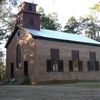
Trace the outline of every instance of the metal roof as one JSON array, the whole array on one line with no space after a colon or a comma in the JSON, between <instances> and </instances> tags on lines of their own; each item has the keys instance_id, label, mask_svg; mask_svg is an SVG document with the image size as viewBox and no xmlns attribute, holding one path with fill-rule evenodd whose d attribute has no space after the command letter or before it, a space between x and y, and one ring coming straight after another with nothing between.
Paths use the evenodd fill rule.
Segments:
<instances>
[{"instance_id":1,"label":"metal roof","mask_svg":"<svg viewBox=\"0 0 100 100\"><path fill-rule=\"evenodd\" d=\"M43 29L37 30L36 30L25 28L28 32L29 32L34 36L47 38L54 39L58 40L57 39L59 40L70 41L71 41L83 43L87 43L92 44L100 45L100 42L96 41L85 36L80 34L80 35L68 33L56 31Z\"/></svg>"}]
</instances>

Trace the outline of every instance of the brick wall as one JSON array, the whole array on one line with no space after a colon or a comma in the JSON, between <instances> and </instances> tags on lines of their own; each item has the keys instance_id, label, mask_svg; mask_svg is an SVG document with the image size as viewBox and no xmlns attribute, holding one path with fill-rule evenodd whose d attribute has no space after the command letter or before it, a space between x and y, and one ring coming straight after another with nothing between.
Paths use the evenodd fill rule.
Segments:
<instances>
[{"instance_id":1,"label":"brick wall","mask_svg":"<svg viewBox=\"0 0 100 100\"><path fill-rule=\"evenodd\" d=\"M77 80L75 79L82 80L100 80L100 71L96 72L97 71L92 72L88 72L87 67L87 61L89 61L89 52L91 51L96 52L96 58L99 62L100 64L100 47L94 46L85 45L81 44L77 44L64 42L60 42L47 40L37 39L31 38L33 37L29 34L25 32L22 32L22 34L19 38L16 32L16 34L7 48L7 67L8 77L10 77L10 71L11 63L14 63L14 66L15 80L19 82L22 82L24 77L24 61L28 61L28 70L29 76L33 84L36 82L44 81L59 80ZM64 72L47 72L47 62L46 64L47 59L50 59L50 48L59 49L60 57L61 60L63 60L64 66ZM83 72L69 72L69 63L68 65L69 60L72 60L72 50L79 50L80 56L80 60L83 61ZM21 59L21 63L22 63L20 68L16 68L16 48L17 44L20 44L21 46L21 54L22 52Z\"/></svg>"},{"instance_id":2,"label":"brick wall","mask_svg":"<svg viewBox=\"0 0 100 100\"><path fill-rule=\"evenodd\" d=\"M16 34L13 38L8 47L7 48L7 68L8 78L10 78L10 73L11 63L14 63L14 72L15 80L18 82L22 82L24 78L24 61L28 61L28 67L29 65L28 69L30 78L31 79L34 81L35 62L35 41L30 34L24 32L23 31L21 35L20 38L16 32ZM20 68L16 68L16 47L19 43L21 47L21 66Z\"/></svg>"},{"instance_id":3,"label":"brick wall","mask_svg":"<svg viewBox=\"0 0 100 100\"><path fill-rule=\"evenodd\" d=\"M82 80L100 80L99 74L100 76L100 71L98 72L94 71L90 72L88 72L87 65L87 61L89 61L89 52L92 51L96 52L96 56L97 62L98 60L100 64L100 51L99 53L100 47L86 45L78 44L69 43L52 41L42 40L37 40L36 50L36 54L37 68L37 80L39 81L60 80L77 80L75 79ZM59 49L60 55L60 59L63 60L64 64L64 72L47 72L46 69L46 60L49 59L50 59L50 49L52 48ZM83 61L83 72L69 72L69 63L68 65L69 60L72 60L72 50L79 50L80 56L80 60Z\"/></svg>"}]
</instances>

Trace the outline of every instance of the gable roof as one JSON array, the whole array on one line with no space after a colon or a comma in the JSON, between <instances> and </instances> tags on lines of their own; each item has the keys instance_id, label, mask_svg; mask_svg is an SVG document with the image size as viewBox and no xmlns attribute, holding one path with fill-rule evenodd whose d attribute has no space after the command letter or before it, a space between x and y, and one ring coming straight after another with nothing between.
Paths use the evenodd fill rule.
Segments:
<instances>
[{"instance_id":1,"label":"gable roof","mask_svg":"<svg viewBox=\"0 0 100 100\"><path fill-rule=\"evenodd\" d=\"M58 41L56 40L71 42L77 43L86 44L94 46L100 46L100 42L94 40L84 36L85 35L80 35L68 33L56 31L43 29L37 30L30 29L26 28L22 28L25 30L30 33L31 33L32 36L38 38L40 38L50 40L48 39L53 40ZM15 35L18 29L20 28L21 30L21 27L16 27L14 31L12 33L7 42L5 46L6 49L10 43Z\"/></svg>"},{"instance_id":2,"label":"gable roof","mask_svg":"<svg viewBox=\"0 0 100 100\"><path fill-rule=\"evenodd\" d=\"M38 37L50 39L60 40L64 41L75 42L79 43L88 44L96 45L100 46L100 42L97 41L89 38L85 36L80 34L80 35L68 33L56 31L43 29L37 30L36 30L25 28L26 31L30 32L33 36Z\"/></svg>"}]
</instances>

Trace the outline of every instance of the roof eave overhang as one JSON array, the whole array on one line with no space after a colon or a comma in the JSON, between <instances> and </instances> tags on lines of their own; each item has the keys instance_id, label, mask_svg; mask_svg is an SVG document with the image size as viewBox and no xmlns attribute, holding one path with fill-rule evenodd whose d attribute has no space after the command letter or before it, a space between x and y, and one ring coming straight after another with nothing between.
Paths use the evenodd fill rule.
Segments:
<instances>
[{"instance_id":1,"label":"roof eave overhang","mask_svg":"<svg viewBox=\"0 0 100 100\"><path fill-rule=\"evenodd\" d=\"M17 31L19 28L20 27L15 27L14 31L12 32L10 37L9 37L7 42L5 46L6 49L15 35Z\"/></svg>"},{"instance_id":2,"label":"roof eave overhang","mask_svg":"<svg viewBox=\"0 0 100 100\"><path fill-rule=\"evenodd\" d=\"M79 44L91 46L95 46L100 47L100 44L96 44L90 43L80 42L68 40L64 40L51 38L38 36L33 35L32 34L33 38L37 39L41 39L45 40L54 41L65 42L70 43Z\"/></svg>"}]
</instances>

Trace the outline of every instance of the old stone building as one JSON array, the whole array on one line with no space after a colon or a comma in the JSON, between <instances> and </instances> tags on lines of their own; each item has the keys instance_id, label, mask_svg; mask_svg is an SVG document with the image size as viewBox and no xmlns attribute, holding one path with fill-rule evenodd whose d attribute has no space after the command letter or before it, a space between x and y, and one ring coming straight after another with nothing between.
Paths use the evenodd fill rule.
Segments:
<instances>
[{"instance_id":1,"label":"old stone building","mask_svg":"<svg viewBox=\"0 0 100 100\"><path fill-rule=\"evenodd\" d=\"M49 30L44 29L40 29L40 15L36 13L36 4L29 3L27 2L23 2L19 7L19 13L18 13L16 18L17 20L17 24L8 41L6 45L7 53L7 72L9 79L14 77L16 82L22 83L25 77L29 77L32 83L45 82L45 81L62 80L100 80L100 65L99 67L100 59L100 43L94 40L88 38L82 35L78 35L67 33Z\"/></svg>"}]
</instances>

